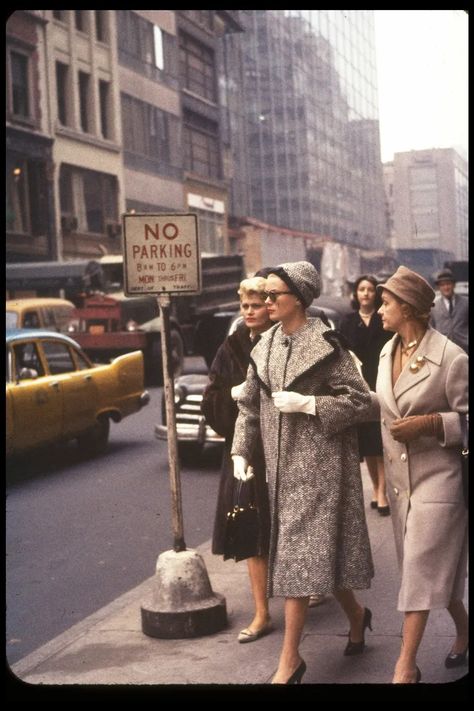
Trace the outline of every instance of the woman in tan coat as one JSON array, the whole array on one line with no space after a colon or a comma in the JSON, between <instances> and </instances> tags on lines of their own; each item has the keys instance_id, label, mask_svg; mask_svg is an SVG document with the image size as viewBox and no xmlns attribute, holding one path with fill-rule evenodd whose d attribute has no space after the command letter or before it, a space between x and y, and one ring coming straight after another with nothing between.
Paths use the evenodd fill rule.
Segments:
<instances>
[{"instance_id":1,"label":"woman in tan coat","mask_svg":"<svg viewBox=\"0 0 474 711\"><path fill-rule=\"evenodd\" d=\"M396 333L381 351L376 389L381 411L385 467L395 540L401 575L398 609L405 613L401 651L395 667L393 683L416 683L422 676L416 664L416 656L431 609L447 608L456 626L456 640L445 661L447 668L465 663L468 644L468 617L462 601L467 567L467 512L463 498L460 456L462 437L461 420L467 411L468 358L462 349L427 324L435 292L423 278L402 265L387 282L377 287L382 293L382 305L379 310L384 328Z\"/></svg>"}]
</instances>

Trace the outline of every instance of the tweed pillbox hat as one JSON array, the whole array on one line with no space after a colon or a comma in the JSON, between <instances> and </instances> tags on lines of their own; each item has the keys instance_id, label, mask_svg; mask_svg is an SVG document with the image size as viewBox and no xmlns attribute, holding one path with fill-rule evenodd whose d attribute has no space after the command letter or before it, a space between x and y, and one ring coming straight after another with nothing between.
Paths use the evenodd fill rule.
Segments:
<instances>
[{"instance_id":1,"label":"tweed pillbox hat","mask_svg":"<svg viewBox=\"0 0 474 711\"><path fill-rule=\"evenodd\" d=\"M284 281L295 296L307 307L311 304L313 300L319 297L321 290L321 284L319 275L315 267L310 263L306 261L299 261L297 262L283 263L270 270L270 273L274 274Z\"/></svg>"},{"instance_id":2,"label":"tweed pillbox hat","mask_svg":"<svg viewBox=\"0 0 474 711\"><path fill-rule=\"evenodd\" d=\"M422 313L428 312L433 304L435 293L427 281L420 275L404 266L400 266L394 274L384 284L380 284L376 287L378 291L385 289L393 294L403 301L413 306Z\"/></svg>"}]
</instances>

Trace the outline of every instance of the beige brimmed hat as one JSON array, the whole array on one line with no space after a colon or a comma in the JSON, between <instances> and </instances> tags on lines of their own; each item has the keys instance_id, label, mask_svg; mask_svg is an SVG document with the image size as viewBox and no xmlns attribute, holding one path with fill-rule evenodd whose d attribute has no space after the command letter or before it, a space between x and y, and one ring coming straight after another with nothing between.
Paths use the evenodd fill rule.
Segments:
<instances>
[{"instance_id":1,"label":"beige brimmed hat","mask_svg":"<svg viewBox=\"0 0 474 711\"><path fill-rule=\"evenodd\" d=\"M429 312L436 294L427 281L420 275L404 266L400 266L394 274L384 284L380 284L376 287L379 292L383 289L385 289L393 294L403 301L411 305L422 313Z\"/></svg>"}]
</instances>

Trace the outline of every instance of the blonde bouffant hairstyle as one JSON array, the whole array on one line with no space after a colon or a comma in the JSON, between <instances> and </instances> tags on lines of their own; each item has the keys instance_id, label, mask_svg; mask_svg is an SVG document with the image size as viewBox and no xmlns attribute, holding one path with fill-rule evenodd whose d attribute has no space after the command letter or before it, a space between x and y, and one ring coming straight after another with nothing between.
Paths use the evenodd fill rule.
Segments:
<instances>
[{"instance_id":1,"label":"blonde bouffant hairstyle","mask_svg":"<svg viewBox=\"0 0 474 711\"><path fill-rule=\"evenodd\" d=\"M265 300L266 280L265 278L258 276L242 280L240 284L237 292L240 298L247 297L251 295L256 295L264 301Z\"/></svg>"}]
</instances>

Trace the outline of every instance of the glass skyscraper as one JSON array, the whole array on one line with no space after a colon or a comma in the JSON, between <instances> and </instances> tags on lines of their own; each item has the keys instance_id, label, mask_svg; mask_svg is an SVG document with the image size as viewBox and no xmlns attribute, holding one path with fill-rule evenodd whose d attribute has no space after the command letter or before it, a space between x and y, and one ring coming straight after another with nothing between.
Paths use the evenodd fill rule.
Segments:
<instances>
[{"instance_id":1,"label":"glass skyscraper","mask_svg":"<svg viewBox=\"0 0 474 711\"><path fill-rule=\"evenodd\" d=\"M235 216L250 215L271 224L312 233L342 243L368 250L384 248L387 236L379 131L375 45L373 12L362 10L258 10L240 12L245 31L227 38L227 87L234 90L228 101L234 121L238 125L237 114L243 117L245 140L233 154L234 167L231 211ZM237 98L237 69L242 81L240 104ZM248 195L241 188L246 184L251 188ZM236 83L231 80L233 66L236 73Z\"/></svg>"}]
</instances>

